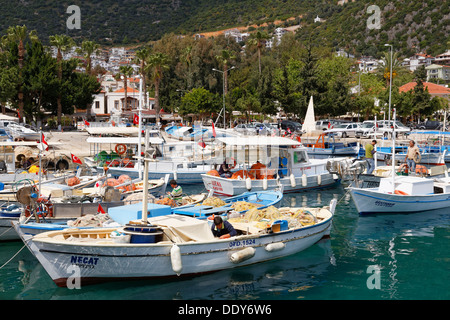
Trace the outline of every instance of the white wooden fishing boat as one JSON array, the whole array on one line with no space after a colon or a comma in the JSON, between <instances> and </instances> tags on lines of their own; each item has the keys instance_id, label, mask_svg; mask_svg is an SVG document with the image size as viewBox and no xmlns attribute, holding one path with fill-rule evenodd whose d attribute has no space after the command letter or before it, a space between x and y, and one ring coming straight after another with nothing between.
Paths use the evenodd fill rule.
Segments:
<instances>
[{"instance_id":1,"label":"white wooden fishing boat","mask_svg":"<svg viewBox=\"0 0 450 320\"><path fill-rule=\"evenodd\" d=\"M242 168L242 176L227 178L216 175L202 174L202 178L206 189L211 190L218 194L230 196L237 195L249 191L257 191L278 188L282 187L283 192L294 192L320 188L332 187L340 183L340 179L338 175L330 173L327 169L327 159L310 159L305 148L297 141L282 137L274 137L258 136L252 137L217 138L227 146L225 151L229 158L234 160ZM252 165L258 161L264 166L258 169L252 169ZM252 170L257 170L253 175ZM259 174L261 179L257 179Z\"/></svg>"},{"instance_id":2,"label":"white wooden fishing boat","mask_svg":"<svg viewBox=\"0 0 450 320\"><path fill-rule=\"evenodd\" d=\"M149 152L154 157L151 163L149 163L150 170L149 179L157 179L162 178L169 174L171 179L175 179L181 185L202 183L201 174L209 171L214 168L214 164L215 160L212 156L214 152L210 145L203 148L198 145L197 142L184 142L168 143L159 137L147 137L147 144L145 139L140 140L139 137L89 137L87 140L95 154L102 152L102 155L97 159L90 157L85 158L86 163L98 172L104 172L106 167L107 173L117 178L124 174L130 176L133 180L142 176L142 165L139 160L132 157L126 157L125 161L119 157L128 152L128 148L132 149L131 154L137 154L137 145L141 142ZM122 154L112 153L108 155L100 145L110 144L114 149L118 149L119 145L124 150Z\"/></svg>"},{"instance_id":3,"label":"white wooden fishing boat","mask_svg":"<svg viewBox=\"0 0 450 320\"><path fill-rule=\"evenodd\" d=\"M450 178L435 179L407 176L398 176L393 178L384 178L380 179L379 187L373 188L350 188L350 192L357 209L360 214L375 213L402 213L419 212L450 207Z\"/></svg>"},{"instance_id":4,"label":"white wooden fishing boat","mask_svg":"<svg viewBox=\"0 0 450 320\"><path fill-rule=\"evenodd\" d=\"M350 187L349 190L359 213L361 214L372 213L401 213L420 212L450 207L450 178L446 177L438 179L433 179L421 177L407 176L397 176L396 172L395 161L396 154L394 150L392 153L392 160L391 177L380 179L379 187L371 188L358 188ZM395 146L395 129L392 134L392 145ZM394 110L394 122L395 120L395 108Z\"/></svg>"},{"instance_id":5,"label":"white wooden fishing boat","mask_svg":"<svg viewBox=\"0 0 450 320\"><path fill-rule=\"evenodd\" d=\"M214 238L208 221L177 215L165 215L133 222L125 227L82 230L69 229L42 233L30 239L23 238L27 246L36 257L52 279L58 286L67 287L82 286L90 283L130 279L155 278L196 275L258 263L290 255L306 249L318 242L322 237L329 236L336 200L333 200L329 208L286 208L279 211L276 220L245 220L245 216L230 221L239 234L227 239ZM257 209L256 214L263 213Z\"/></svg>"}]
</instances>

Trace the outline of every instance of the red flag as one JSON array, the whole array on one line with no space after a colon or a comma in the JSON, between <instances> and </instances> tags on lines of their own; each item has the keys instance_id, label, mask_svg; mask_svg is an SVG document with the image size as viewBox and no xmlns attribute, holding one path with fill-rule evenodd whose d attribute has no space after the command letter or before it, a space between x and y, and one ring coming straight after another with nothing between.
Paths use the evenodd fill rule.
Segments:
<instances>
[{"instance_id":1,"label":"red flag","mask_svg":"<svg viewBox=\"0 0 450 320\"><path fill-rule=\"evenodd\" d=\"M213 137L217 137L216 136L215 126L214 123L212 123L212 127Z\"/></svg>"},{"instance_id":2,"label":"red flag","mask_svg":"<svg viewBox=\"0 0 450 320\"><path fill-rule=\"evenodd\" d=\"M199 145L203 148L207 147L206 146L205 142L202 140L198 142L198 146Z\"/></svg>"},{"instance_id":3,"label":"red flag","mask_svg":"<svg viewBox=\"0 0 450 320\"><path fill-rule=\"evenodd\" d=\"M112 121L112 126L115 127L115 121Z\"/></svg>"},{"instance_id":4,"label":"red flag","mask_svg":"<svg viewBox=\"0 0 450 320\"><path fill-rule=\"evenodd\" d=\"M90 123L88 121L84 120L85 127L86 126L90 126Z\"/></svg>"},{"instance_id":5,"label":"red flag","mask_svg":"<svg viewBox=\"0 0 450 320\"><path fill-rule=\"evenodd\" d=\"M100 203L99 202L98 208L98 212L97 213L101 212L101 213L105 214L105 212Z\"/></svg>"},{"instance_id":6,"label":"red flag","mask_svg":"<svg viewBox=\"0 0 450 320\"><path fill-rule=\"evenodd\" d=\"M330 129L331 125L330 121L328 124L328 129Z\"/></svg>"},{"instance_id":7,"label":"red flag","mask_svg":"<svg viewBox=\"0 0 450 320\"><path fill-rule=\"evenodd\" d=\"M139 125L139 116L136 114L134 114L133 117L133 124L137 125L138 123Z\"/></svg>"},{"instance_id":8,"label":"red flag","mask_svg":"<svg viewBox=\"0 0 450 320\"><path fill-rule=\"evenodd\" d=\"M18 118L21 119L21 116L19 111L17 111Z\"/></svg>"},{"instance_id":9,"label":"red flag","mask_svg":"<svg viewBox=\"0 0 450 320\"><path fill-rule=\"evenodd\" d=\"M45 144L45 150L48 151L49 147L47 142L46 142L44 134L42 132L41 136L42 134L41 140L42 138L42 143Z\"/></svg>"},{"instance_id":10,"label":"red flag","mask_svg":"<svg viewBox=\"0 0 450 320\"><path fill-rule=\"evenodd\" d=\"M82 161L76 156L72 154L71 155L72 161L73 163L77 163L82 164Z\"/></svg>"}]
</instances>

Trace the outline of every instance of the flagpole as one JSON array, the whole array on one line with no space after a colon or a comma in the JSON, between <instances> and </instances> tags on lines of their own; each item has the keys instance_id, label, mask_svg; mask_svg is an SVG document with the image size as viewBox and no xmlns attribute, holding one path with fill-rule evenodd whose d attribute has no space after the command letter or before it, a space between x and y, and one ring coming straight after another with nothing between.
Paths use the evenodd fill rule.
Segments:
<instances>
[{"instance_id":1,"label":"flagpole","mask_svg":"<svg viewBox=\"0 0 450 320\"><path fill-rule=\"evenodd\" d=\"M39 169L38 173L39 179L39 198L41 194L41 186L42 174L41 157L42 159L41 154L42 150L40 149L44 148L42 146L43 140L42 142L43 133L41 129L40 134L40 143L39 154L38 153L39 159Z\"/></svg>"},{"instance_id":2,"label":"flagpole","mask_svg":"<svg viewBox=\"0 0 450 320\"><path fill-rule=\"evenodd\" d=\"M138 165L139 179L143 180L142 179L142 173L141 158L142 148L141 144L142 130L142 81L142 76L140 76L139 91L139 125L138 154Z\"/></svg>"}]
</instances>

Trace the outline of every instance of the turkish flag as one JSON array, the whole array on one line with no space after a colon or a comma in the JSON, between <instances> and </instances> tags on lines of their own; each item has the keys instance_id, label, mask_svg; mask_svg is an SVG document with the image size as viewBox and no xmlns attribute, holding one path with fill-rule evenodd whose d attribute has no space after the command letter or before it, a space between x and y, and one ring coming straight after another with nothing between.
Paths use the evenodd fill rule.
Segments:
<instances>
[{"instance_id":1,"label":"turkish flag","mask_svg":"<svg viewBox=\"0 0 450 320\"><path fill-rule=\"evenodd\" d=\"M96 213L100 213L100 212L104 214L105 214L105 212L100 203L99 202L98 208L98 212Z\"/></svg>"},{"instance_id":2,"label":"turkish flag","mask_svg":"<svg viewBox=\"0 0 450 320\"><path fill-rule=\"evenodd\" d=\"M133 117L133 124L137 125L138 123L139 125L139 116L136 114L134 114Z\"/></svg>"},{"instance_id":3,"label":"turkish flag","mask_svg":"<svg viewBox=\"0 0 450 320\"><path fill-rule=\"evenodd\" d=\"M49 147L47 142L46 142L44 134L42 132L42 139L41 137L42 141L42 142L45 146L45 150L48 151Z\"/></svg>"},{"instance_id":4,"label":"turkish flag","mask_svg":"<svg viewBox=\"0 0 450 320\"><path fill-rule=\"evenodd\" d=\"M217 137L216 136L215 126L214 123L212 123L212 127L213 137Z\"/></svg>"},{"instance_id":5,"label":"turkish flag","mask_svg":"<svg viewBox=\"0 0 450 320\"><path fill-rule=\"evenodd\" d=\"M202 140L198 142L198 145L202 147L203 148L207 147L206 146L205 142Z\"/></svg>"},{"instance_id":6,"label":"turkish flag","mask_svg":"<svg viewBox=\"0 0 450 320\"><path fill-rule=\"evenodd\" d=\"M90 123L88 121L84 120L85 127L86 126L90 126Z\"/></svg>"},{"instance_id":7,"label":"turkish flag","mask_svg":"<svg viewBox=\"0 0 450 320\"><path fill-rule=\"evenodd\" d=\"M76 156L72 154L71 155L72 161L73 163L77 163L82 164L82 161Z\"/></svg>"}]
</instances>

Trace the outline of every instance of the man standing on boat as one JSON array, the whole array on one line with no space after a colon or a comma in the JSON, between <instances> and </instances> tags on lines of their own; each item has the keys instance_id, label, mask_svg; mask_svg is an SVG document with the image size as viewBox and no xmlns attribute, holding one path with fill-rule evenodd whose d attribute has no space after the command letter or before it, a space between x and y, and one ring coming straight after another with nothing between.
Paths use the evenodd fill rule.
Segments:
<instances>
[{"instance_id":1,"label":"man standing on boat","mask_svg":"<svg viewBox=\"0 0 450 320\"><path fill-rule=\"evenodd\" d=\"M416 146L414 141L412 140L410 140L408 149L405 157L405 161L411 173L414 173L416 168L416 161L415 163L416 154L420 154L420 151L418 147Z\"/></svg>"},{"instance_id":2,"label":"man standing on boat","mask_svg":"<svg viewBox=\"0 0 450 320\"><path fill-rule=\"evenodd\" d=\"M376 140L372 140L372 142L371 143L366 145L365 148L365 157L368 164L367 173L368 174L372 174L373 170L375 169L374 154L376 153L375 146L377 142Z\"/></svg>"}]
</instances>

